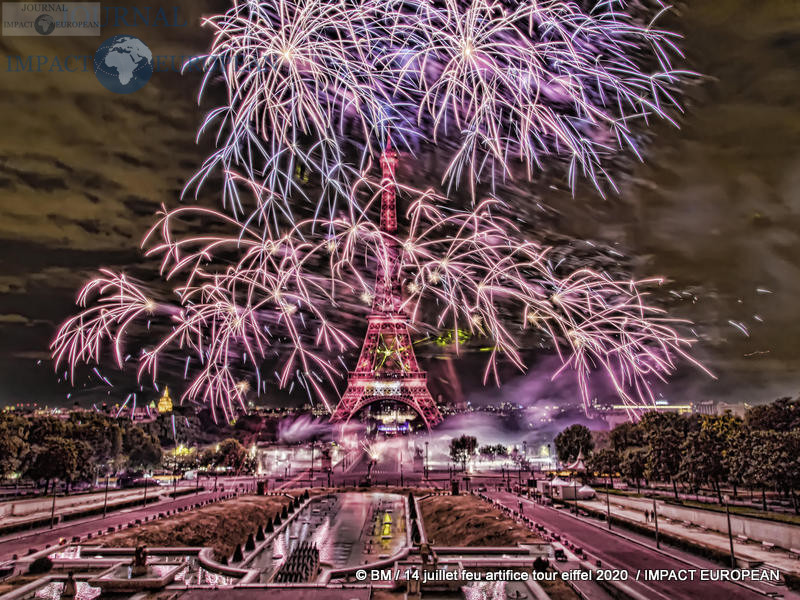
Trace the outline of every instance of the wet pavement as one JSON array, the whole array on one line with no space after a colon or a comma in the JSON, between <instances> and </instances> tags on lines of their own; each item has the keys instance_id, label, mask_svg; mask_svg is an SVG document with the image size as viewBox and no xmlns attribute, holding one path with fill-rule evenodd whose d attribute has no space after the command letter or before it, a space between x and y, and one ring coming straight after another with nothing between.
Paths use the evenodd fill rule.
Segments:
<instances>
[{"instance_id":1,"label":"wet pavement","mask_svg":"<svg viewBox=\"0 0 800 600\"><path fill-rule=\"evenodd\" d=\"M406 524L403 498L397 494L375 493L353 493L332 494L312 501L278 535L248 562L247 567L261 571L260 582L269 582L283 563L302 543L310 543L319 550L321 567L338 568L359 565L392 555L404 547L406 540Z\"/></svg>"}]
</instances>

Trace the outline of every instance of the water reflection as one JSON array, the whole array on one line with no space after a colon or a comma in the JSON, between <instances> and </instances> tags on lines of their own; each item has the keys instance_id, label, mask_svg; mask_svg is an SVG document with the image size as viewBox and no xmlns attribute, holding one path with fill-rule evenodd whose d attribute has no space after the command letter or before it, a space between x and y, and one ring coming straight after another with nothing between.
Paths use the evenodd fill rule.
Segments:
<instances>
[{"instance_id":1,"label":"water reflection","mask_svg":"<svg viewBox=\"0 0 800 600\"><path fill-rule=\"evenodd\" d=\"M251 560L248 566L261 571L261 582L268 582L295 549L305 542L314 545L319 551L321 564L336 568L363 564L397 552L405 543L405 517L402 497L395 494L367 493L344 493L314 499L284 529Z\"/></svg>"},{"instance_id":2,"label":"water reflection","mask_svg":"<svg viewBox=\"0 0 800 600\"><path fill-rule=\"evenodd\" d=\"M60 600L65 584L61 581L54 581L36 590L33 598L48 600ZM85 582L77 582L75 600L92 600L100 596L101 592L100 588L92 586Z\"/></svg>"}]
</instances>

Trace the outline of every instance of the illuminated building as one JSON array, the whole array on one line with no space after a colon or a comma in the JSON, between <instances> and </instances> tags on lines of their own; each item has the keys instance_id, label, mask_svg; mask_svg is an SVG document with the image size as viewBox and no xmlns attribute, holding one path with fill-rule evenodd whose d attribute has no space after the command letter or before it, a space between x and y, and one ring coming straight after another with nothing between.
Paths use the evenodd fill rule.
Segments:
<instances>
[{"instance_id":1,"label":"illuminated building","mask_svg":"<svg viewBox=\"0 0 800 600\"><path fill-rule=\"evenodd\" d=\"M376 403L386 402L405 405L418 415L428 430L443 420L427 386L427 373L420 369L416 359L408 326L409 320L401 305L399 250L395 237L397 229L395 170L398 160L396 152L389 147L381 157L382 175L382 190L380 220L380 230L384 234L388 259L379 262L367 331L355 369L349 372L347 390L330 418L332 423L346 423L365 408Z\"/></svg>"},{"instance_id":2,"label":"illuminated building","mask_svg":"<svg viewBox=\"0 0 800 600\"><path fill-rule=\"evenodd\" d=\"M162 395L158 402L157 409L160 414L172 412L173 410L173 404L169 394L169 390L168 386L166 386Z\"/></svg>"},{"instance_id":3,"label":"illuminated building","mask_svg":"<svg viewBox=\"0 0 800 600\"><path fill-rule=\"evenodd\" d=\"M647 412L672 412L683 415L694 413L692 403L678 404L671 404L664 400L658 400L653 404L625 405L621 404L609 405L593 404L593 415L602 417L611 429L618 425L631 421L631 415L636 415L640 416Z\"/></svg>"}]
</instances>

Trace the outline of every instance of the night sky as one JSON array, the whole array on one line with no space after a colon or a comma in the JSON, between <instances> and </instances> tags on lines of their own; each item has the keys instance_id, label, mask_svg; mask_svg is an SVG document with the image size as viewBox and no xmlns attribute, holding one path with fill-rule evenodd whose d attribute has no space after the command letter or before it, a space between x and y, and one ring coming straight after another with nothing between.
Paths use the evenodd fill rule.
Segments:
<instances>
[{"instance_id":1,"label":"night sky","mask_svg":"<svg viewBox=\"0 0 800 600\"><path fill-rule=\"evenodd\" d=\"M687 86L680 131L658 123L646 143L646 164L635 165L617 178L622 192L603 201L592 188L581 186L574 195L534 182L517 190L518 200L530 205L525 235L545 241L583 239L591 243L570 242L576 252L616 258L636 276L664 275L669 281L653 298L677 316L693 320L700 341L694 353L719 377L715 381L692 369L682 370L663 396L674 401L714 400L760 402L798 393L799 333L797 299L800 295L800 101L800 12L795 2L689 1L668 18L668 25L685 36L686 66L705 76ZM124 32L142 39L156 55L189 56L208 49L208 33L199 26L200 15L225 7L225 2L187 1L152 4L178 8L189 27L106 27L100 37L0 37L0 337L0 404L35 402L67 405L119 399L135 377L111 391L96 381L73 390L54 374L47 347L58 324L73 311L75 295L85 279L101 265L152 275L154 266L142 259L138 247L159 206L176 207L184 184L203 161L209 148L195 145L196 129L209 105L196 106L199 76L160 71L141 91L123 97L106 90L91 72L11 72L17 55L91 55L108 36ZM578 393L567 381L550 384L551 357L532 354L529 374L510 378L507 387L479 389L470 357L455 365L455 374L422 349L424 363L436 377L463 378L465 395L475 401L505 399L528 403L556 401L575 406ZM549 209L544 213L533 209L532 198L540 198ZM124 2L115 6L147 6L142 2ZM213 189L200 202L213 203Z\"/></svg>"}]
</instances>

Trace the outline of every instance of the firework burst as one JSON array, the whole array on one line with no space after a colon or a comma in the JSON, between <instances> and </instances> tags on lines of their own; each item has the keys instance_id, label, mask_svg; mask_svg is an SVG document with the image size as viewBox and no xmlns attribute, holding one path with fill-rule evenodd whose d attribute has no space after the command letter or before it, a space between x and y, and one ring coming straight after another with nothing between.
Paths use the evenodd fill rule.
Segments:
<instances>
[{"instance_id":1,"label":"firework burst","mask_svg":"<svg viewBox=\"0 0 800 600\"><path fill-rule=\"evenodd\" d=\"M366 215L354 221L344 218L324 221L326 237L312 234L320 220L302 221L281 237L272 237L221 212L193 207L164 212L146 239L148 255L160 257L162 274L168 282L177 282L172 303L157 303L125 277L108 273L87 285L78 297L85 310L64 324L52 344L56 363L67 362L72 373L77 362L99 363L104 343L111 345L117 365L123 366L122 349L133 322L161 318L170 329L154 346L140 348L137 356L139 376L157 377L159 361L182 353L196 365L185 396L220 410L229 418L243 402L248 389L265 390L261 367L280 362L278 384L284 388L298 382L330 409L329 396L344 365L330 359L356 346L337 318L350 298L374 297L381 282L372 280L376 270L389 279L397 272L406 291L401 309L409 313L419 331L465 330L491 343L484 379L497 378L497 362L502 356L524 370L522 349L527 332L532 329L558 353L563 367L557 372L574 371L585 404L590 401L589 378L593 371L604 370L624 404L652 404L651 380L666 377L674 370L677 356L691 360L686 351L693 341L681 337L660 310L646 305L640 289L656 282L621 282L587 268L560 275L549 260L549 249L519 240L510 221L493 215L497 200L484 201L469 212L444 214L438 205L445 200L434 193L399 186L400 192L413 198L407 210L408 231L395 237L380 231ZM215 230L230 229L230 234L175 236L174 231L179 221L198 215ZM362 177L352 192L363 198L367 211L380 200L383 184ZM398 257L389 248L401 248Z\"/></svg>"},{"instance_id":2,"label":"firework burst","mask_svg":"<svg viewBox=\"0 0 800 600\"><path fill-rule=\"evenodd\" d=\"M603 159L618 149L636 149L634 122L668 117L677 104L671 90L683 73L673 70L669 57L677 53L671 34L637 22L619 1L602 1L589 13L568 1L414 0L236 0L229 12L205 20L214 35L201 91L220 80L228 94L224 104L210 112L199 133L215 130L217 147L192 181L198 188L218 169L224 177L222 197L227 213L195 206L163 211L144 241L148 256L161 260L161 274L174 293L163 302L126 276L105 271L82 290L77 301L83 311L62 325L51 345L57 368L66 363L73 381L76 363L98 364L108 344L118 367L124 366L123 347L137 344L132 332L153 320L162 326L146 337L156 342L128 350L138 365L138 377L157 379L160 365L179 356L189 383L185 395L231 417L251 390L266 391L262 367L277 365L276 380L291 391L296 383L331 408L328 396L346 367L341 355L355 345L340 319L358 297L368 304L383 290L400 282L405 293L401 306L419 332L466 331L491 344L484 379L497 378L500 357L524 370L525 337L541 338L561 359L560 373L573 371L587 406L591 373L602 370L625 405L652 404L652 382L670 376L693 342L677 333L678 323L647 303L644 291L659 280L622 281L588 267L570 271L550 262L550 249L525 241L510 221L499 216L502 202L478 199L475 184L514 176L520 170L531 179L547 155L567 159L571 186L580 173L601 189L607 177ZM413 151L423 141L455 148L441 176L449 185L467 180L474 194L470 211L455 211L444 196L366 177L377 154L390 142ZM389 184L410 198L403 233L386 232L369 220ZM199 218L208 234L177 234L186 218ZM291 206L299 198L310 200L310 218L299 218ZM244 206L245 194L255 197L255 209ZM305 197L308 189L321 190L316 200Z\"/></svg>"},{"instance_id":3,"label":"firework burst","mask_svg":"<svg viewBox=\"0 0 800 600\"><path fill-rule=\"evenodd\" d=\"M669 119L670 110L678 107L672 90L683 74L672 67L669 57L678 53L671 33L636 23L622 2L600 2L591 12L583 12L576 3L557 0L519 2L446 0L440 3L409 0L345 0L336 3L319 0L238 0L227 13L205 20L215 35L210 53L203 58L207 71L204 85L221 79L228 93L227 102L210 113L201 130L216 129L217 151L207 160L193 182L200 184L218 167L225 177L224 200L241 211L240 178L257 182L283 203L265 208L289 214L288 195L304 193L297 182L313 173L324 189L315 206L335 213L336 199L354 200L346 193L364 163L349 164L347 147L360 146L361 161L380 152L389 138L410 149L421 140L453 144L457 150L441 177L454 184L465 178L470 185L512 176L518 164L530 179L546 155L567 159L571 186L581 173L602 190L602 181L610 181L602 159L620 147L637 152L633 124L656 117Z\"/></svg>"}]
</instances>

